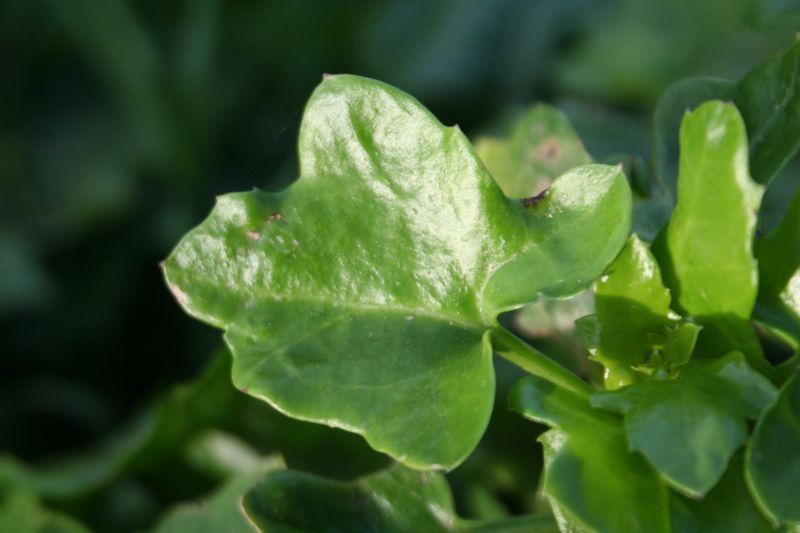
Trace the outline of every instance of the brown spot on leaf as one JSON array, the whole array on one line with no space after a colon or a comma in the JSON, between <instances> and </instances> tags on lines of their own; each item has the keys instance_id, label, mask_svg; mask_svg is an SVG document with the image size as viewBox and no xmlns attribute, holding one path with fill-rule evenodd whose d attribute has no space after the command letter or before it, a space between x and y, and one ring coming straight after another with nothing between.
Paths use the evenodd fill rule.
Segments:
<instances>
[{"instance_id":1,"label":"brown spot on leaf","mask_svg":"<svg viewBox=\"0 0 800 533\"><path fill-rule=\"evenodd\" d=\"M271 223L281 221L285 220L284 219L283 213L279 211L277 211L272 213L267 217L266 221L267 223Z\"/></svg>"},{"instance_id":2,"label":"brown spot on leaf","mask_svg":"<svg viewBox=\"0 0 800 533\"><path fill-rule=\"evenodd\" d=\"M245 235L250 239L254 241L258 241L261 237L258 233L254 231L249 230L245 232Z\"/></svg>"},{"instance_id":3,"label":"brown spot on leaf","mask_svg":"<svg viewBox=\"0 0 800 533\"><path fill-rule=\"evenodd\" d=\"M557 139L553 137L549 137L543 141L543 142L538 149L536 154L538 159L542 160L548 163L553 163L558 160L561 155L561 147Z\"/></svg>"},{"instance_id":4,"label":"brown spot on leaf","mask_svg":"<svg viewBox=\"0 0 800 533\"><path fill-rule=\"evenodd\" d=\"M530 208L534 207L546 197L549 189L546 189L541 192L531 197L525 198L521 200L522 205L526 208Z\"/></svg>"},{"instance_id":5,"label":"brown spot on leaf","mask_svg":"<svg viewBox=\"0 0 800 533\"><path fill-rule=\"evenodd\" d=\"M243 393L247 394L248 392L248 387L242 387L241 386L240 391Z\"/></svg>"}]
</instances>

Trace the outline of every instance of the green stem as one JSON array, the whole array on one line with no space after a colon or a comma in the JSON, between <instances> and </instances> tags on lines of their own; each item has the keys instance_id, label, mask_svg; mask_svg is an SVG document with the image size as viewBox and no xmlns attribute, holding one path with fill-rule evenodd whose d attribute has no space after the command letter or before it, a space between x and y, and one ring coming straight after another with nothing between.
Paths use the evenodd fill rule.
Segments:
<instances>
[{"instance_id":1,"label":"green stem","mask_svg":"<svg viewBox=\"0 0 800 533\"><path fill-rule=\"evenodd\" d=\"M587 397L591 394L592 390L590 386L576 375L555 361L506 330L501 328L494 328L492 332L493 348L495 352L526 371L551 382L556 385Z\"/></svg>"}]
</instances>

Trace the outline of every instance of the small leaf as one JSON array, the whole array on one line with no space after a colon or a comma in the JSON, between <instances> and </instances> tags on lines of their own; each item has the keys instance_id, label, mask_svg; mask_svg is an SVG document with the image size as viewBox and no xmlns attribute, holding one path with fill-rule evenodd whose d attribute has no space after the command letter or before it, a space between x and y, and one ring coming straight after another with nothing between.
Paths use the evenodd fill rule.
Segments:
<instances>
[{"instance_id":1,"label":"small leaf","mask_svg":"<svg viewBox=\"0 0 800 533\"><path fill-rule=\"evenodd\" d=\"M800 527L800 507L798 497L800 486L800 373L795 373L782 387L776 401L764 412L755 429L747 449L746 465L747 479L752 493L760 507L772 521Z\"/></svg>"},{"instance_id":2,"label":"small leaf","mask_svg":"<svg viewBox=\"0 0 800 533\"><path fill-rule=\"evenodd\" d=\"M747 141L743 122L734 105L711 101L686 114L681 127L680 174L677 205L670 221L652 248L662 269L665 285L671 289L674 305L681 314L692 317L704 328L699 337L697 348L705 354L718 356L733 350L742 350L753 368L770 375L773 369L765 360L749 320L757 293L757 266L751 251L757 211L762 188L750 180L747 165Z\"/></svg>"},{"instance_id":3,"label":"small leaf","mask_svg":"<svg viewBox=\"0 0 800 533\"><path fill-rule=\"evenodd\" d=\"M396 533L473 531L485 533L523 531L534 533L552 532L555 528L551 516L534 516L482 521L461 520L455 512L452 494L444 476L435 472L421 472L395 465L388 469L350 482L333 481L313 475L289 470L271 472L245 494L241 501L243 512L258 531L297 531L320 532L359 531Z\"/></svg>"},{"instance_id":4,"label":"small leaf","mask_svg":"<svg viewBox=\"0 0 800 533\"><path fill-rule=\"evenodd\" d=\"M193 316L221 328L234 355L233 383L291 416L361 433L374 448L415 467L453 468L474 449L487 424L493 401L494 379L488 335L498 313L547 296L564 297L585 288L605 268L623 244L630 225L630 188L618 168L599 165L581 166L556 179L546 196L534 205L505 198L459 130L443 126L412 97L382 83L353 76L329 76L314 92L304 114L299 144L301 178L279 195L258 191L222 196L208 219L183 239L164 266L166 280L181 305Z\"/></svg>"},{"instance_id":5,"label":"small leaf","mask_svg":"<svg viewBox=\"0 0 800 533\"><path fill-rule=\"evenodd\" d=\"M181 504L168 511L153 530L157 533L166 533L170 532L181 533L189 532L198 533L206 532L211 533L221 532L232 533L252 533L252 528L239 509L239 499L267 472L284 467L282 459L278 457L266 458L258 465L246 473L240 473L227 482L204 501Z\"/></svg>"},{"instance_id":6,"label":"small leaf","mask_svg":"<svg viewBox=\"0 0 800 533\"><path fill-rule=\"evenodd\" d=\"M527 198L539 193L548 187L555 178L573 167L589 163L591 159L566 116L556 108L543 104L536 104L515 123L509 136L504 139L485 137L478 138L476 142L476 151L506 196L513 198Z\"/></svg>"},{"instance_id":7,"label":"small leaf","mask_svg":"<svg viewBox=\"0 0 800 533\"><path fill-rule=\"evenodd\" d=\"M660 354L664 361L671 369L685 364L689 361L694 349L701 327L691 322L686 322L678 324L667 326L665 340L661 350Z\"/></svg>"},{"instance_id":8,"label":"small leaf","mask_svg":"<svg viewBox=\"0 0 800 533\"><path fill-rule=\"evenodd\" d=\"M700 501L673 494L671 504L672 511L671 515L673 530L683 533L702 533L710 531L716 531L728 533L771 533L773 529L770 524L759 511L749 493L745 482L743 454L739 453L732 459L726 473L713 489Z\"/></svg>"},{"instance_id":9,"label":"small leaf","mask_svg":"<svg viewBox=\"0 0 800 533\"><path fill-rule=\"evenodd\" d=\"M669 530L668 503L668 492L655 473L639 455L628 452L624 431L619 419L609 413L592 409L586 399L532 375L523 379L514 386L509 397L509 408L532 420L556 427L540 437L545 453L544 493L551 501L561 524L562 531L639 531L656 532Z\"/></svg>"},{"instance_id":10,"label":"small leaf","mask_svg":"<svg viewBox=\"0 0 800 533\"><path fill-rule=\"evenodd\" d=\"M768 184L772 179L797 152L800 142L800 89L796 83L800 73L800 41L796 43L787 50L757 67L738 83L714 78L692 78L678 82L668 89L658 103L655 115L656 133L656 165L659 176L674 199L678 148L675 142L681 117L685 111L711 99L732 100L741 113L749 135L750 171L755 181L761 184Z\"/></svg>"},{"instance_id":11,"label":"small leaf","mask_svg":"<svg viewBox=\"0 0 800 533\"><path fill-rule=\"evenodd\" d=\"M650 380L640 382L615 392L598 392L592 396L592 406L624 413L627 438L631 450L640 451L653 465L673 488L690 497L703 497L717 482L726 470L730 457L747 439L746 418L755 419L774 396L775 389L765 378L747 367L741 354L733 353L725 357L691 367L686 367L678 379Z\"/></svg>"},{"instance_id":12,"label":"small leaf","mask_svg":"<svg viewBox=\"0 0 800 533\"><path fill-rule=\"evenodd\" d=\"M646 362L653 351L652 334L664 331L667 325L675 321L674 313L670 312L670 293L662 284L660 270L647 245L633 235L618 256L594 286L596 315L599 326L599 343L591 349L593 358L606 367L605 380L607 388L614 389L636 381L636 375L631 369Z\"/></svg>"}]
</instances>

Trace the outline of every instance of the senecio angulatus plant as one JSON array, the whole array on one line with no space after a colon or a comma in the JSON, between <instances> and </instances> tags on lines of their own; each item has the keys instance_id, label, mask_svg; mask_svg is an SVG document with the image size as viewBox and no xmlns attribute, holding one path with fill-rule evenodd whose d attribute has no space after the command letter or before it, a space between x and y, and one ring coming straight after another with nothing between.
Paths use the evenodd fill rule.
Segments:
<instances>
[{"instance_id":1,"label":"senecio angulatus plant","mask_svg":"<svg viewBox=\"0 0 800 533\"><path fill-rule=\"evenodd\" d=\"M760 338L768 334L795 348L800 337L800 201L795 201L781 226L756 240L757 211L765 186L795 152L800 135L798 95L783 80L799 62L797 45L736 83L696 78L671 89L656 115L658 177L650 190L633 192L621 165L594 164L580 145L558 143L558 130L534 163L556 175L538 195L532 183L508 183L508 175L537 175L516 137L479 143L479 155L458 127L445 127L413 97L380 82L349 75L326 76L308 101L299 136L299 180L280 194L255 191L221 196L207 219L185 236L163 266L167 284L189 315L221 329L233 357L232 378L235 386L287 415L360 433L372 447L397 461L387 470L347 483L285 470L271 470L243 494L240 504L249 522L260 530L475 531L544 531L551 517L530 516L491 522L458 518L442 470L453 470L470 455L487 427L495 396L494 353L529 373L511 389L508 408L551 429L541 435L545 467L540 486L561 531L767 531L800 528L800 386L795 355L778 364L766 357ZM576 321L591 358L605 368L603 385L591 385L501 326L499 315L543 299L564 299L591 287L595 312ZM540 106L528 118L558 129L564 116ZM552 158L571 150L571 166L556 169Z\"/></svg>"}]
</instances>

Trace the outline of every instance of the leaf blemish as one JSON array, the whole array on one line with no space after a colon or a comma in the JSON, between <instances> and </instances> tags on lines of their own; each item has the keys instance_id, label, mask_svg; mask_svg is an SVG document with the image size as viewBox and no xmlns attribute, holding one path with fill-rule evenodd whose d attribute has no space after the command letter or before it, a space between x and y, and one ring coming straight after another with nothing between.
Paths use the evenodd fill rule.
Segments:
<instances>
[{"instance_id":1,"label":"leaf blemish","mask_svg":"<svg viewBox=\"0 0 800 533\"><path fill-rule=\"evenodd\" d=\"M552 163L560 157L561 153L561 147L557 139L550 137L545 140L537 151L537 155L539 159Z\"/></svg>"},{"instance_id":2,"label":"leaf blemish","mask_svg":"<svg viewBox=\"0 0 800 533\"><path fill-rule=\"evenodd\" d=\"M280 221L284 220L283 212L277 211L272 213L267 217L266 222L269 223Z\"/></svg>"},{"instance_id":3,"label":"leaf blemish","mask_svg":"<svg viewBox=\"0 0 800 533\"><path fill-rule=\"evenodd\" d=\"M530 208L534 207L542 201L547 195L549 189L546 189L535 195L521 200L522 205L526 208Z\"/></svg>"},{"instance_id":4,"label":"leaf blemish","mask_svg":"<svg viewBox=\"0 0 800 533\"><path fill-rule=\"evenodd\" d=\"M258 241L262 238L261 237L258 233L254 231L249 230L245 232L245 235L250 239L254 241Z\"/></svg>"}]
</instances>

